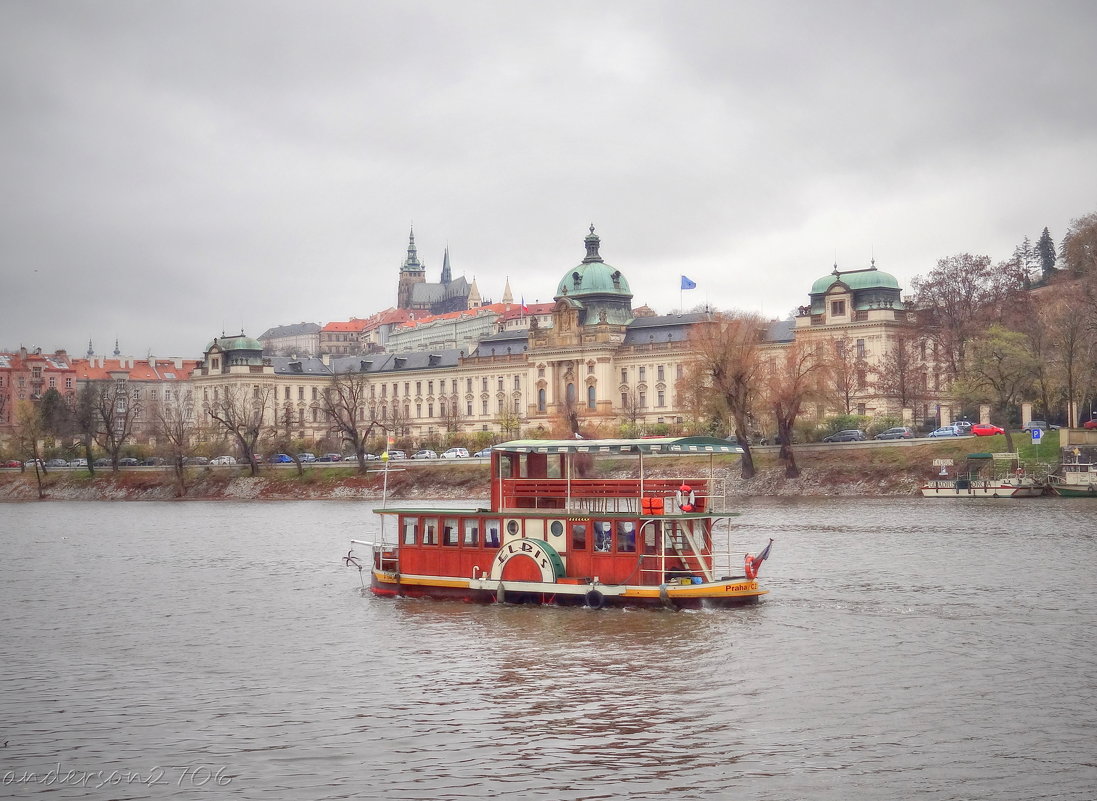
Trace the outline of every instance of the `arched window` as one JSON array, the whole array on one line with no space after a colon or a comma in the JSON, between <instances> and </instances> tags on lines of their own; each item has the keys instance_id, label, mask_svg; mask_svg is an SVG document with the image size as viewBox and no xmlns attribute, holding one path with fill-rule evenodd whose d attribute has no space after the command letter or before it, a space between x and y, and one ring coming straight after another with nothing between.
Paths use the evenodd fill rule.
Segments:
<instances>
[{"instance_id":1,"label":"arched window","mask_svg":"<svg viewBox=\"0 0 1097 801\"><path fill-rule=\"evenodd\" d=\"M596 390L593 384L587 387L587 403L588 409L592 410L596 409Z\"/></svg>"},{"instance_id":2,"label":"arched window","mask_svg":"<svg viewBox=\"0 0 1097 801\"><path fill-rule=\"evenodd\" d=\"M574 404L576 400L576 396L575 385L572 383L568 383L566 387L566 399L569 404Z\"/></svg>"},{"instance_id":3,"label":"arched window","mask_svg":"<svg viewBox=\"0 0 1097 801\"><path fill-rule=\"evenodd\" d=\"M546 392L544 388L540 388L537 395L538 401L538 411L542 413L546 411Z\"/></svg>"}]
</instances>

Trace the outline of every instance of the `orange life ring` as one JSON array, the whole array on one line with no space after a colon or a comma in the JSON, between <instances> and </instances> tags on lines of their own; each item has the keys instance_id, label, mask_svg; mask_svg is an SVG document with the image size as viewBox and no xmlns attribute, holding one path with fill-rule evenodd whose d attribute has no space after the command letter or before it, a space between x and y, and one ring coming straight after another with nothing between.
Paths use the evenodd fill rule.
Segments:
<instances>
[{"instance_id":1,"label":"orange life ring","mask_svg":"<svg viewBox=\"0 0 1097 801\"><path fill-rule=\"evenodd\" d=\"M748 553L744 557L744 570L745 574L748 579L754 579L757 574L754 564L754 556Z\"/></svg>"}]
</instances>

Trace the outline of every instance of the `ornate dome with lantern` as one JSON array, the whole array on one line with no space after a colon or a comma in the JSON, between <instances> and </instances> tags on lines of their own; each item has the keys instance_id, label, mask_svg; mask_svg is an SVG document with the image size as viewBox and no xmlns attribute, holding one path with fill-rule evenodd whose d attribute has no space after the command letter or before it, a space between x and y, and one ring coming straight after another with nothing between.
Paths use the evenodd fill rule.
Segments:
<instances>
[{"instance_id":1,"label":"ornate dome with lantern","mask_svg":"<svg viewBox=\"0 0 1097 801\"><path fill-rule=\"evenodd\" d=\"M621 271L604 261L599 252L600 240L592 223L584 240L586 254L581 263L567 272L558 283L555 299L558 303L562 300L579 307L579 325L606 323L613 325L627 325L634 319L631 307L632 294L628 283Z\"/></svg>"}]
</instances>

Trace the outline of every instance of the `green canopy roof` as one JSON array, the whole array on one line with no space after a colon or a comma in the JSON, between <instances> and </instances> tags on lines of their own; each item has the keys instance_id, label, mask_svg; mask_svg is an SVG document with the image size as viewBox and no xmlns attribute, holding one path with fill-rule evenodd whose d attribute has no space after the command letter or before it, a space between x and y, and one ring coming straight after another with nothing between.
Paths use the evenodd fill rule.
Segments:
<instances>
[{"instance_id":1,"label":"green canopy roof","mask_svg":"<svg viewBox=\"0 0 1097 801\"><path fill-rule=\"evenodd\" d=\"M517 440L495 445L491 450L508 453L577 453L606 454L622 453L667 454L743 454L743 450L738 444L719 438L698 436L694 437L656 437L636 439L604 439L538 440Z\"/></svg>"}]
</instances>

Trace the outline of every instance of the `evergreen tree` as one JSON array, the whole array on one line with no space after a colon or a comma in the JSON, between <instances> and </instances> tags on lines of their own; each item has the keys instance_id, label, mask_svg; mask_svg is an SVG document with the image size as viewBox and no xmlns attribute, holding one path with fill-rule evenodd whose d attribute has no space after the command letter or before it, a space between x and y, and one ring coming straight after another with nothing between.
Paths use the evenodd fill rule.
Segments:
<instances>
[{"instance_id":1,"label":"evergreen tree","mask_svg":"<svg viewBox=\"0 0 1097 801\"><path fill-rule=\"evenodd\" d=\"M1036 245L1036 252L1039 259L1043 277L1047 278L1051 275L1055 268L1056 256L1056 249L1047 227L1045 227Z\"/></svg>"},{"instance_id":2,"label":"evergreen tree","mask_svg":"<svg viewBox=\"0 0 1097 801\"><path fill-rule=\"evenodd\" d=\"M1039 260L1029 237L1025 236L1023 242L1014 249L1013 258L1019 268L1023 273L1027 288L1030 281L1038 280L1040 276Z\"/></svg>"}]
</instances>

